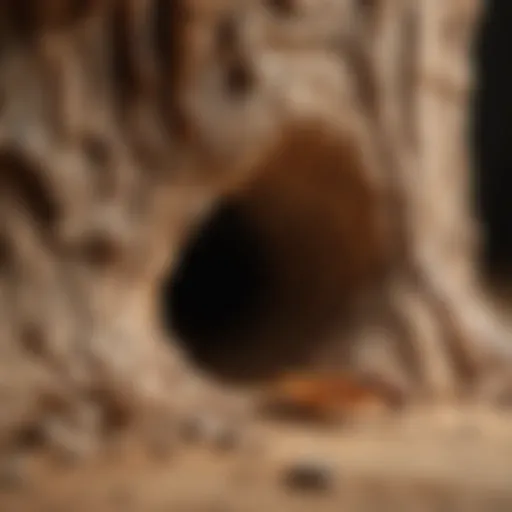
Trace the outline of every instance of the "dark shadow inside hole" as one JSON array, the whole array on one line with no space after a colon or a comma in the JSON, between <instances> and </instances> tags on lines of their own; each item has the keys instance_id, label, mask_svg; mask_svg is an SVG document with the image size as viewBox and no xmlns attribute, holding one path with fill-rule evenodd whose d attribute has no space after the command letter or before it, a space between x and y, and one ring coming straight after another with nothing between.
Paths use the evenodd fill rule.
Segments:
<instances>
[{"instance_id":1,"label":"dark shadow inside hole","mask_svg":"<svg viewBox=\"0 0 512 512\"><path fill-rule=\"evenodd\" d=\"M254 85L255 79L254 75L250 68L249 64L245 63L241 58L234 58L232 62L227 65L225 82L226 90L232 97L239 98L244 98L249 93L250 93Z\"/></svg>"},{"instance_id":2,"label":"dark shadow inside hole","mask_svg":"<svg viewBox=\"0 0 512 512\"><path fill-rule=\"evenodd\" d=\"M294 14L296 6L295 4L295 0L267 0L265 3L266 7L274 14L280 17L288 17Z\"/></svg>"},{"instance_id":3,"label":"dark shadow inside hole","mask_svg":"<svg viewBox=\"0 0 512 512\"><path fill-rule=\"evenodd\" d=\"M221 19L217 27L217 31L216 44L219 55L224 55L236 52L237 43L239 38L238 34L237 19L233 16L226 16L225 18Z\"/></svg>"},{"instance_id":4,"label":"dark shadow inside hole","mask_svg":"<svg viewBox=\"0 0 512 512\"><path fill-rule=\"evenodd\" d=\"M225 362L236 351L245 350L240 344L250 330L257 325L272 293L270 266L266 257L264 245L256 230L244 215L241 207L234 202L227 201L220 204L204 223L200 225L180 254L181 258L175 270L163 284L162 295L163 313L168 328L177 335L178 343L182 343L186 352L203 368L217 370L215 363L219 361Z\"/></svg>"},{"instance_id":5,"label":"dark shadow inside hole","mask_svg":"<svg viewBox=\"0 0 512 512\"><path fill-rule=\"evenodd\" d=\"M484 270L487 274L498 274L510 276L512 272L512 202L510 197L512 188L512 141L511 137L512 119L512 69L509 64L510 49L512 44L512 3L500 0L491 0L486 5L485 15L479 36L476 41L475 54L476 71L478 78L473 108L472 144L475 163L474 191L479 218L482 225L484 238L482 258Z\"/></svg>"}]
</instances>

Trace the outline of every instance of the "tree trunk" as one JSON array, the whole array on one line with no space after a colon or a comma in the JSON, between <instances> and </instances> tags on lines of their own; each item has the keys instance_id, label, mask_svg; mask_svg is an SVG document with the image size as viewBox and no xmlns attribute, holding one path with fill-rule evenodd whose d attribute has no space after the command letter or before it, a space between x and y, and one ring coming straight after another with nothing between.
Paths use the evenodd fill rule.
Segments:
<instances>
[{"instance_id":1,"label":"tree trunk","mask_svg":"<svg viewBox=\"0 0 512 512\"><path fill-rule=\"evenodd\" d=\"M161 414L176 422L209 403L215 411L233 410L231 392L201 373L194 361L225 377L260 381L290 369L331 366L360 374L375 373L411 397L479 396L497 362L509 368L509 343L483 297L476 273L477 238L471 206L466 131L471 78L468 53L478 15L478 2L470 0L295 1L253 2L180 0L156 1L51 2L3 1L0 14L0 184L1 258L0 431L3 440L34 438L86 447L134 419L152 430ZM232 232L221 258L227 262L246 234L264 258L258 262L264 298L229 325L196 334L185 318L168 318L169 313L192 317L192 325L207 321L204 310L218 306L229 283L220 284L206 307L197 301L211 292L199 277L189 303L179 294L191 292L186 257L195 250L194 226L224 224L211 213L228 204L228 217L246 228ZM218 276L228 278L236 263L219 267ZM210 270L217 265L198 249ZM234 318L235 313L220 311L213 316Z\"/></svg>"}]
</instances>

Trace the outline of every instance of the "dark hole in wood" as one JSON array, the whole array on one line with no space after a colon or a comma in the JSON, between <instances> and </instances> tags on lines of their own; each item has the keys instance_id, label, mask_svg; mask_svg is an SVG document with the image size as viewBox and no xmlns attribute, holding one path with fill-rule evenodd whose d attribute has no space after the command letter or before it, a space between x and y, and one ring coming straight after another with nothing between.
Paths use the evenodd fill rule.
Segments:
<instances>
[{"instance_id":1,"label":"dark hole in wood","mask_svg":"<svg viewBox=\"0 0 512 512\"><path fill-rule=\"evenodd\" d=\"M265 5L272 13L282 17L287 17L293 15L295 11L296 6L295 4L295 0L266 0Z\"/></svg>"},{"instance_id":2,"label":"dark hole in wood","mask_svg":"<svg viewBox=\"0 0 512 512\"><path fill-rule=\"evenodd\" d=\"M238 38L236 19L234 16L227 16L221 19L217 27L216 37L217 47L220 54L224 55L235 51L237 46Z\"/></svg>"},{"instance_id":3,"label":"dark hole in wood","mask_svg":"<svg viewBox=\"0 0 512 512\"><path fill-rule=\"evenodd\" d=\"M248 64L244 63L241 59L236 59L228 65L226 72L226 89L229 94L236 98L244 97L251 91L254 85L255 79L254 75Z\"/></svg>"},{"instance_id":4,"label":"dark hole in wood","mask_svg":"<svg viewBox=\"0 0 512 512\"><path fill-rule=\"evenodd\" d=\"M58 205L52 196L52 192L45 181L45 171L35 163L26 158L22 153L15 150L5 148L0 151L0 190L7 192L18 200L21 208L25 208L44 229L52 228L59 218L61 213Z\"/></svg>"},{"instance_id":5,"label":"dark hole in wood","mask_svg":"<svg viewBox=\"0 0 512 512\"><path fill-rule=\"evenodd\" d=\"M266 304L271 287L269 265L265 255L264 246L257 233L234 203L227 202L220 205L204 224L200 226L184 249L176 269L162 285L162 301L163 313L167 326L178 335L179 340L191 356L204 366L209 367L217 360L243 348L237 340L243 339L248 329L257 323L260 315Z\"/></svg>"}]
</instances>

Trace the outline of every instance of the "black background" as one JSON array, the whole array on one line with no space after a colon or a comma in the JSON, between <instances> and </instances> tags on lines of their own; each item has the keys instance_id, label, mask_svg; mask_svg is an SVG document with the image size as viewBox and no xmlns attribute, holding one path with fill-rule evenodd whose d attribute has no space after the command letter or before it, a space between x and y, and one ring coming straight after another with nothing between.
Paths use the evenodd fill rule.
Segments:
<instances>
[{"instance_id":1,"label":"black background","mask_svg":"<svg viewBox=\"0 0 512 512\"><path fill-rule=\"evenodd\" d=\"M485 254L488 264L496 268L510 270L512 263L512 115L512 0L484 0L486 7L486 15L474 48L478 77L478 86L475 92L471 147L474 151L475 163L475 186L476 202L486 235Z\"/></svg>"}]
</instances>

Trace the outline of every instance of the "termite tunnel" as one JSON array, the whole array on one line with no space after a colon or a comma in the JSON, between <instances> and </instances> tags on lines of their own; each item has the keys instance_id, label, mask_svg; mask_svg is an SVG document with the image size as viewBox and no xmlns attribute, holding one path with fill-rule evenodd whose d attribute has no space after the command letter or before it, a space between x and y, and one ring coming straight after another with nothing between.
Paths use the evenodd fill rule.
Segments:
<instances>
[{"instance_id":1,"label":"termite tunnel","mask_svg":"<svg viewBox=\"0 0 512 512\"><path fill-rule=\"evenodd\" d=\"M207 364L227 357L231 354L242 350L240 340L244 339L246 330L252 326L256 326L267 304L271 290L271 275L263 241L235 201L228 200L219 204L209 216L192 234L182 253L177 267L164 285L164 297L165 317L169 327L186 343L186 351L193 358Z\"/></svg>"}]
</instances>

